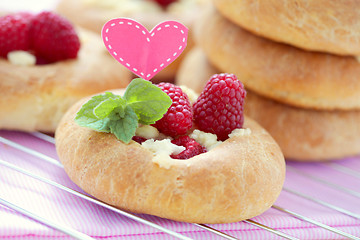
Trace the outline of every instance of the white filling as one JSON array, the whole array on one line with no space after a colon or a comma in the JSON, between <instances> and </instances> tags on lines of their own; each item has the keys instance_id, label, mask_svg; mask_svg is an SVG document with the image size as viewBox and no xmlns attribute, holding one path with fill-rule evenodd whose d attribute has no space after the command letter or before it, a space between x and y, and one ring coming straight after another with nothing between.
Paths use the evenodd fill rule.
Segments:
<instances>
[{"instance_id":1,"label":"white filling","mask_svg":"<svg viewBox=\"0 0 360 240\"><path fill-rule=\"evenodd\" d=\"M153 153L153 157L152 161L157 164L162 168L169 169L177 160L170 157L170 155L174 154L178 154L185 150L186 148L182 146L178 146L172 143L170 139L165 139L159 140L149 139L142 143L143 147L149 150ZM218 145L222 143L222 141L218 141L216 134L208 133L195 129L189 136L194 139L203 146L209 151ZM251 129L248 128L244 129L235 129L229 134L229 138L237 136L249 136L251 133ZM155 132L151 126L144 126L137 129L139 129L147 133L147 131L151 132Z\"/></svg>"},{"instance_id":2,"label":"white filling","mask_svg":"<svg viewBox=\"0 0 360 240\"><path fill-rule=\"evenodd\" d=\"M186 86L183 85L179 87L182 89L182 90L189 98L190 103L193 103L191 104L195 103L195 102L199 96L195 91L190 88L189 88Z\"/></svg>"},{"instance_id":3,"label":"white filling","mask_svg":"<svg viewBox=\"0 0 360 240\"><path fill-rule=\"evenodd\" d=\"M20 50L18 51L13 51L8 53L7 57L10 63L15 65L26 66L32 66L36 64L36 57L30 53L26 51L22 51Z\"/></svg>"},{"instance_id":4,"label":"white filling","mask_svg":"<svg viewBox=\"0 0 360 240\"><path fill-rule=\"evenodd\" d=\"M229 138L236 136L247 136L251 134L251 129L247 128L243 129L243 128L239 129L234 129L229 135L228 134Z\"/></svg>"},{"instance_id":5,"label":"white filling","mask_svg":"<svg viewBox=\"0 0 360 240\"><path fill-rule=\"evenodd\" d=\"M138 127L136 130L136 136L138 136L143 137L147 139L154 138L154 139L159 137L159 132L156 128L149 125L145 125Z\"/></svg>"},{"instance_id":6,"label":"white filling","mask_svg":"<svg viewBox=\"0 0 360 240\"><path fill-rule=\"evenodd\" d=\"M171 158L170 155L173 154L178 154L185 150L185 147L172 144L170 139L159 140L149 139L142 143L142 146L147 149L153 152L154 157L153 157L152 161L157 164L161 167L167 169L169 169L174 162L176 162L176 160Z\"/></svg>"},{"instance_id":7,"label":"white filling","mask_svg":"<svg viewBox=\"0 0 360 240\"><path fill-rule=\"evenodd\" d=\"M197 142L203 146L209 151L210 150L219 144L223 142L221 141L217 141L217 137L215 134L209 133L204 132L196 129L190 135L190 137L196 140L196 142Z\"/></svg>"},{"instance_id":8,"label":"white filling","mask_svg":"<svg viewBox=\"0 0 360 240\"><path fill-rule=\"evenodd\" d=\"M222 143L222 141L218 141L216 135L211 133L207 133L196 129L190 135L190 137L194 139L200 144L205 147L209 151L221 143ZM228 134L229 138L236 136L247 136L251 134L251 129L247 128L246 129L240 128L242 129L234 129L229 135Z\"/></svg>"}]
</instances>

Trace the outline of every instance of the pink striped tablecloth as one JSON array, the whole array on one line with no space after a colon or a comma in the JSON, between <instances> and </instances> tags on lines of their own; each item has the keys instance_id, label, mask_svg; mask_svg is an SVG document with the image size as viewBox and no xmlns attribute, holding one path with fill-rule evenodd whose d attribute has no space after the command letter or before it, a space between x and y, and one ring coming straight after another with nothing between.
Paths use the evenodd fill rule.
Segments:
<instances>
[{"instance_id":1,"label":"pink striped tablecloth","mask_svg":"<svg viewBox=\"0 0 360 240\"><path fill-rule=\"evenodd\" d=\"M70 227L97 239L177 239L150 226L140 223L84 200L3 166L0 166L0 197L45 218ZM358 237L360 237L360 220L302 198L288 191L295 191L329 203L347 210L352 213L360 215L360 156L336 161L335 165L328 163L301 163L289 162L284 189L276 203L276 205ZM45 226L7 208L0 205L0 239L71 239L65 234ZM346 239L346 238L312 224L289 215L274 208L272 208L253 220L292 236L302 239ZM4 143L0 143L0 159L52 180L81 192L79 188L70 181L63 169L22 151L16 149ZM245 222L239 222L230 224L218 224L210 226L225 233L240 239L283 239L281 237ZM224 239L193 224L176 222L147 215L138 215L144 218L183 235L195 239ZM53 158L57 159L54 145L27 133L4 131L0 131L0 137L10 140ZM346 187L348 194L329 184ZM342 166L352 171L344 173ZM315 180L312 176L319 178L322 182Z\"/></svg>"}]
</instances>

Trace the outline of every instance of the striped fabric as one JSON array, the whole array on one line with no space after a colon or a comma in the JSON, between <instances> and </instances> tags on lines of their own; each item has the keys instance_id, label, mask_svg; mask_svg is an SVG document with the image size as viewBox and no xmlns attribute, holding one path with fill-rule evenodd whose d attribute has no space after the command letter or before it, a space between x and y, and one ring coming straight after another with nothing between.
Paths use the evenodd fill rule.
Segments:
<instances>
[{"instance_id":1,"label":"striped fabric","mask_svg":"<svg viewBox=\"0 0 360 240\"><path fill-rule=\"evenodd\" d=\"M53 187L3 166L0 166L0 198L13 203L42 217L72 228L96 239L124 239L128 240L139 239L177 239L152 227L135 221ZM360 215L360 156L337 161L335 165L327 163L288 163L287 175L284 189L275 205L310 218L360 238L360 220L346 215L293 194L288 191L296 191L345 209L352 213ZM71 239L68 235L43 225L5 207L0 205L0 239ZM292 236L302 239L346 239L344 237L289 215L274 208L271 208L263 214L252 219L253 220ZM81 192L79 188L70 181L63 169L29 154L0 142L0 159L57 182L63 185ZM281 237L245 222L210 225L212 227L237 238L244 239L283 239ZM144 218L185 236L195 239L224 239L193 224L176 222L148 215L138 215ZM53 158L57 159L54 145L27 133L0 131L0 137L10 140ZM339 186L346 187L348 194L338 189ZM310 176L315 176L324 182L320 182ZM351 172L343 172L345 166L345 170L351 169ZM329 183L337 185L331 187Z\"/></svg>"}]
</instances>

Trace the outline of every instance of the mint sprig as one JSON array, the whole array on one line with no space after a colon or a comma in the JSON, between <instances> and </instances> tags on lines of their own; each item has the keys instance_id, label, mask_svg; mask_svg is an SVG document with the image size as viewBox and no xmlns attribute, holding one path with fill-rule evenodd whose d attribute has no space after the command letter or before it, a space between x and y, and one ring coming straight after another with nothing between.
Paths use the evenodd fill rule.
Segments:
<instances>
[{"instance_id":1,"label":"mint sprig","mask_svg":"<svg viewBox=\"0 0 360 240\"><path fill-rule=\"evenodd\" d=\"M87 127L100 132L112 133L120 140L126 143L130 142L135 133L138 123L150 125L154 123L161 118L165 114L172 103L171 98L159 88L150 82L140 78L138 78L133 80L128 86L123 97L109 92L92 97L88 102L84 104L78 112L75 118L75 122L80 126Z\"/></svg>"}]
</instances>

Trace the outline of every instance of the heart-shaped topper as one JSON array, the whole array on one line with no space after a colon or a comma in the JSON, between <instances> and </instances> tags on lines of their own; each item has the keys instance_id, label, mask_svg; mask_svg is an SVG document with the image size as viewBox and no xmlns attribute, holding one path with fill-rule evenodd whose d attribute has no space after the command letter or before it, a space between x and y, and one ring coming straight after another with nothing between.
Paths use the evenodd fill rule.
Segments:
<instances>
[{"instance_id":1,"label":"heart-shaped topper","mask_svg":"<svg viewBox=\"0 0 360 240\"><path fill-rule=\"evenodd\" d=\"M136 21L126 18L117 18L109 21L103 26L102 33L102 37L106 47L112 56L123 65L135 74L144 79L149 80L176 59L185 49L187 42L188 29L181 23L174 21L166 21L159 24L149 32L143 25Z\"/></svg>"}]
</instances>

